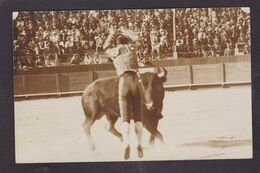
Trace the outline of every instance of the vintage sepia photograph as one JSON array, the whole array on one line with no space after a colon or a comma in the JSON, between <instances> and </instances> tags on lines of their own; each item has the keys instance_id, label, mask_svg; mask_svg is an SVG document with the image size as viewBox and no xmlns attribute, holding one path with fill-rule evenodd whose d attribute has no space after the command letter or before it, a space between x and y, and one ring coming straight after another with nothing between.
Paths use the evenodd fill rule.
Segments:
<instances>
[{"instance_id":1,"label":"vintage sepia photograph","mask_svg":"<svg viewBox=\"0 0 260 173\"><path fill-rule=\"evenodd\" d=\"M251 24L249 7L219 7L217 8L176 8L154 9L74 10L40 11L17 11L12 13L13 31L13 62L15 149L15 163L117 162L136 161L244 159L253 159L251 67Z\"/></svg>"}]
</instances>

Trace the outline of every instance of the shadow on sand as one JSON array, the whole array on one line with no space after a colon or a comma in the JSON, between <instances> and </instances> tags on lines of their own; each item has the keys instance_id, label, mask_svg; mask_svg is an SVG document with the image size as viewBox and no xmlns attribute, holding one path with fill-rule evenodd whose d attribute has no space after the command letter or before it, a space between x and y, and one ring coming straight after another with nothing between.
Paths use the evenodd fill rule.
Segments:
<instances>
[{"instance_id":1,"label":"shadow on sand","mask_svg":"<svg viewBox=\"0 0 260 173\"><path fill-rule=\"evenodd\" d=\"M179 145L177 146L184 147L203 147L220 148L226 148L230 147L245 146L252 145L252 140L250 139L240 139L226 140L220 139L222 140L215 140L203 141L199 142L185 143Z\"/></svg>"}]
</instances>

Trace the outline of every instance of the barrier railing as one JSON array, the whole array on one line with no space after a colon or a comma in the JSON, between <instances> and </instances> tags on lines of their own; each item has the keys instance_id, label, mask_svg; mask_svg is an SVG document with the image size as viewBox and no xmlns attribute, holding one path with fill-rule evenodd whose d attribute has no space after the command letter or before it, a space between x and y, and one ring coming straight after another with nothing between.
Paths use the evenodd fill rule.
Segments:
<instances>
[{"instance_id":1,"label":"barrier railing","mask_svg":"<svg viewBox=\"0 0 260 173\"><path fill-rule=\"evenodd\" d=\"M167 76L167 80L165 83L165 88L188 87L206 85L215 85L238 84L251 84L251 62L228 62L226 63L208 64L173 66L169 66L165 67L168 72ZM99 78L109 77L116 76L115 70L88 70L90 71L70 72L64 72L62 71L54 73L48 74L42 74L16 75L14 78L14 93L15 97L24 97L46 95L57 95L66 94L81 93L85 88L89 84L95 80Z\"/></svg>"},{"instance_id":2,"label":"barrier railing","mask_svg":"<svg viewBox=\"0 0 260 173\"><path fill-rule=\"evenodd\" d=\"M240 56L222 56L218 57L198 58L190 58L170 59L166 59L154 61L150 62L156 66L163 66L161 67L173 66L191 65L200 64L213 64L231 62L246 62L251 60L251 56L249 55L244 55ZM25 75L46 74L53 74L67 72L74 72L95 71L99 71L114 70L114 68L113 64L91 64L87 65L75 65L59 66L49 67L37 68L31 69L27 71L22 71L18 70L14 71L15 76L20 75Z\"/></svg>"}]
</instances>

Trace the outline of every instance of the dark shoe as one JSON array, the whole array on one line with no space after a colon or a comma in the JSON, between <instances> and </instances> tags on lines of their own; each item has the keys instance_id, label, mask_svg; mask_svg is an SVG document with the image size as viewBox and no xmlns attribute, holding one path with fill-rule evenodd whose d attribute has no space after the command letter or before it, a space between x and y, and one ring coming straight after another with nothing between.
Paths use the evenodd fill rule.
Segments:
<instances>
[{"instance_id":1,"label":"dark shoe","mask_svg":"<svg viewBox=\"0 0 260 173\"><path fill-rule=\"evenodd\" d=\"M124 159L127 160L130 158L130 146L128 146L125 148Z\"/></svg>"},{"instance_id":2,"label":"dark shoe","mask_svg":"<svg viewBox=\"0 0 260 173\"><path fill-rule=\"evenodd\" d=\"M138 157L141 158L143 157L143 149L141 145L138 145L137 149L138 151Z\"/></svg>"}]
</instances>

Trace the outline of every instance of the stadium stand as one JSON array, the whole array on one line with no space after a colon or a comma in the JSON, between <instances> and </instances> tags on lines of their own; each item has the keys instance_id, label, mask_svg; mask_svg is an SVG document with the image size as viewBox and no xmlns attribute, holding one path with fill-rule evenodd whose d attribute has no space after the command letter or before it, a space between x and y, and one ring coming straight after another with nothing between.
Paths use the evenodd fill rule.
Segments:
<instances>
[{"instance_id":1,"label":"stadium stand","mask_svg":"<svg viewBox=\"0 0 260 173\"><path fill-rule=\"evenodd\" d=\"M105 56L102 49L102 45L108 34L108 28L112 27L116 29L123 27L127 28L136 32L142 37L144 43L139 60L144 62L148 61L165 59L172 57L174 45L179 58L211 57L220 56L226 56L242 54L250 54L250 14L244 11L240 8L187 8L185 9L176 9L175 12L171 9L154 9L120 10L101 10L67 11L40 11L20 12L14 22L14 39L13 43L14 67L15 70L27 70L33 68L38 68L74 64L90 64L111 63L111 60ZM173 32L175 28L176 33ZM172 39L176 37L175 41Z\"/></svg>"}]
</instances>

